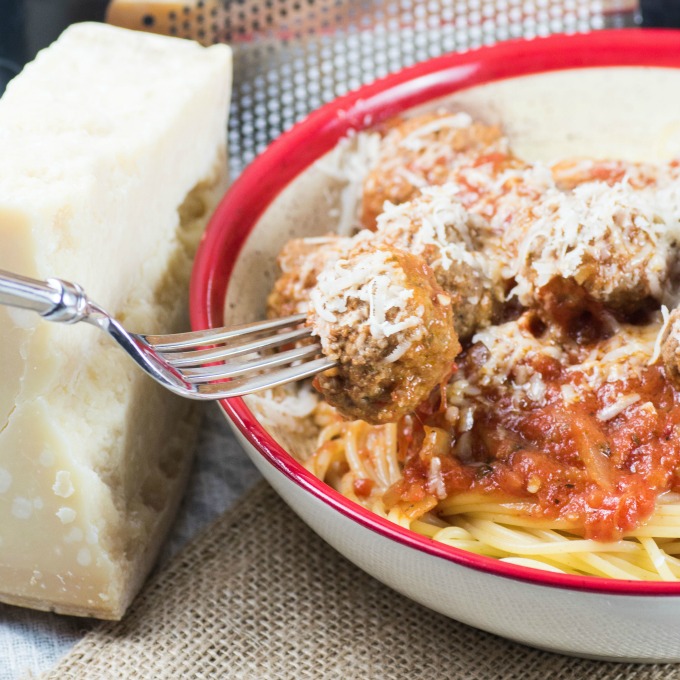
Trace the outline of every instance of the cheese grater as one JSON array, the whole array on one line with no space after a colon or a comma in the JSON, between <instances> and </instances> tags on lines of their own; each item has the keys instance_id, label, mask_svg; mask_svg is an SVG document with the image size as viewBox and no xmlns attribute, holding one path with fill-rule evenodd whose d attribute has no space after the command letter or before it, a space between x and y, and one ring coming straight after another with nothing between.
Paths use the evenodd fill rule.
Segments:
<instances>
[{"instance_id":1,"label":"cheese grater","mask_svg":"<svg viewBox=\"0 0 680 680\"><path fill-rule=\"evenodd\" d=\"M462 51L517 37L532 38L560 32L571 33L635 25L638 2L632 0L189 0L182 2L161 0L113 0L108 8L107 21L120 26L194 39L204 44L228 41L234 49L234 90L229 137L232 178L284 130L316 108L342 94L403 67L451 51Z\"/></svg>"}]
</instances>

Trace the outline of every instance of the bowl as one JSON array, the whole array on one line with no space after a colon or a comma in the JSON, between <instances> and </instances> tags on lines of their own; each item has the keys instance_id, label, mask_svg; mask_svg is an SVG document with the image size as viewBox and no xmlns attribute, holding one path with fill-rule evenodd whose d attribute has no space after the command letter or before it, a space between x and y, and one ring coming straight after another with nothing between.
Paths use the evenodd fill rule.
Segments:
<instances>
[{"instance_id":1,"label":"bowl","mask_svg":"<svg viewBox=\"0 0 680 680\"><path fill-rule=\"evenodd\" d=\"M502 123L520 156L546 161L563 153L653 161L680 155L680 31L621 30L508 42L462 54L445 55L402 71L329 103L281 136L235 182L213 217L198 253L191 285L192 326L197 329L249 321L264 315L264 299L275 278L275 256L285 242L293 237L323 233L329 229L328 193L339 190L317 162L351 131L364 129L409 109L435 106L444 98L479 116ZM585 657L622 661L661 662L680 661L680 583L626 581L553 573L502 562L449 547L402 528L353 503L310 474L286 451L297 443L280 432L268 432L243 398L223 401L221 407L253 463L293 510L318 534L359 567L402 594L438 612L478 628L538 648Z\"/></svg>"}]
</instances>

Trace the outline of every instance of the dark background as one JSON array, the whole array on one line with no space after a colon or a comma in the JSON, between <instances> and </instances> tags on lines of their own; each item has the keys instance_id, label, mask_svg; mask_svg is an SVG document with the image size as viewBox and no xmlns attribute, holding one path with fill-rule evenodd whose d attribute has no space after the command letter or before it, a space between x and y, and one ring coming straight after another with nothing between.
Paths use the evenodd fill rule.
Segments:
<instances>
[{"instance_id":1,"label":"dark background","mask_svg":"<svg viewBox=\"0 0 680 680\"><path fill-rule=\"evenodd\" d=\"M16 74L23 64L33 58L38 50L53 42L67 25L78 21L93 20L102 20L108 0L0 0L0 94L4 89L7 81Z\"/></svg>"}]
</instances>

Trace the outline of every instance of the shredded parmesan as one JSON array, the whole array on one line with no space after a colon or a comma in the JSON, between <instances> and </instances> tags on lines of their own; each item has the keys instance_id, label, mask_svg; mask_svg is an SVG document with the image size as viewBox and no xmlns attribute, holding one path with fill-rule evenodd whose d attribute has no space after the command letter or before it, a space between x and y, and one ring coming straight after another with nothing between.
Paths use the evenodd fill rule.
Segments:
<instances>
[{"instance_id":1,"label":"shredded parmesan","mask_svg":"<svg viewBox=\"0 0 680 680\"><path fill-rule=\"evenodd\" d=\"M463 409L465 405L475 401L476 395L470 391L476 386L501 388L509 391L514 400L527 399L537 404L545 403L546 386L540 375L533 369L532 361L540 356L549 357L558 362L572 379L560 386L563 403L567 406L581 401L586 393L594 393L606 384L640 378L645 367L649 365L661 322L660 318L646 326L620 325L615 335L589 348L582 348L577 345L560 344L547 335L537 339L516 321L484 329L473 336L473 342L483 344L488 350L486 361L463 380L457 380L449 386L448 400L450 405ZM617 408L623 401L602 410L603 418L611 413L608 419L618 414Z\"/></svg>"},{"instance_id":2,"label":"shredded parmesan","mask_svg":"<svg viewBox=\"0 0 680 680\"><path fill-rule=\"evenodd\" d=\"M578 357L566 370L570 373L581 373L591 390L596 390L604 384L641 377L642 371L650 362L661 323L659 320L642 327L625 324L621 324L616 334L584 353L579 352Z\"/></svg>"},{"instance_id":3,"label":"shredded parmesan","mask_svg":"<svg viewBox=\"0 0 680 680\"><path fill-rule=\"evenodd\" d=\"M648 362L648 366L656 363L660 356L663 342L666 336L670 321L670 314L668 308L664 305L661 306L661 311L663 322L655 339L653 352Z\"/></svg>"},{"instance_id":4,"label":"shredded parmesan","mask_svg":"<svg viewBox=\"0 0 680 680\"><path fill-rule=\"evenodd\" d=\"M364 237L376 242L383 242L405 249L414 254L421 255L430 247L437 252L437 258L427 260L431 267L440 267L446 271L458 264L465 264L475 269L482 270L488 276L492 275L491 258L481 253L480 230L484 230L484 223L480 217L470 213L456 200L454 185L448 184L442 186L425 188L415 200L396 205L386 202L383 213L377 218L377 233L368 232Z\"/></svg>"},{"instance_id":5,"label":"shredded parmesan","mask_svg":"<svg viewBox=\"0 0 680 680\"><path fill-rule=\"evenodd\" d=\"M480 368L476 378L480 385L510 386L518 390L532 401L541 403L545 395L545 384L541 378L526 361L540 354L560 361L564 361L564 351L556 343L535 338L531 333L522 329L517 322L513 321L497 326L493 326L477 333L473 338L473 342L483 344L488 350L488 359Z\"/></svg>"},{"instance_id":6,"label":"shredded parmesan","mask_svg":"<svg viewBox=\"0 0 680 680\"><path fill-rule=\"evenodd\" d=\"M597 418L601 421L608 421L619 415L630 406L638 402L641 398L639 394L627 394L629 395L622 396L615 402L601 409L597 413Z\"/></svg>"},{"instance_id":7,"label":"shredded parmesan","mask_svg":"<svg viewBox=\"0 0 680 680\"><path fill-rule=\"evenodd\" d=\"M445 499L447 495L445 483L441 471L441 459L437 456L433 456L430 461L429 465L427 487L427 491L441 500Z\"/></svg>"},{"instance_id":8,"label":"shredded parmesan","mask_svg":"<svg viewBox=\"0 0 680 680\"><path fill-rule=\"evenodd\" d=\"M577 186L572 192L548 191L530 208L529 227L520 244L516 271L517 285L513 292L525 304L530 304L534 290L547 284L553 277L574 278L578 283L586 282L592 295L605 302L626 290L634 294L662 299L669 263L669 234L677 232L679 215L658 207L657 194L653 189L635 190L626 181L610 186L602 182L591 182Z\"/></svg>"},{"instance_id":9,"label":"shredded parmesan","mask_svg":"<svg viewBox=\"0 0 680 680\"><path fill-rule=\"evenodd\" d=\"M431 140L427 140L423 138L447 128L462 128L469 127L472 123L471 117L465 113L458 113L453 115L437 118L419 127L403 138L400 142L401 146L412 151L419 151L432 144Z\"/></svg>"},{"instance_id":10,"label":"shredded parmesan","mask_svg":"<svg viewBox=\"0 0 680 680\"><path fill-rule=\"evenodd\" d=\"M560 386L563 401L565 406L569 406L580 401L579 395L574 386L569 383L565 383Z\"/></svg>"},{"instance_id":11,"label":"shredded parmesan","mask_svg":"<svg viewBox=\"0 0 680 680\"><path fill-rule=\"evenodd\" d=\"M348 236L360 227L360 214L363 186L363 182L379 158L381 138L377 132L353 132L340 141L334 149L315 164L316 168L340 184L339 197L339 204L335 209L338 213L337 233L342 236ZM330 204L334 203L333 194L330 195Z\"/></svg>"},{"instance_id":12,"label":"shredded parmesan","mask_svg":"<svg viewBox=\"0 0 680 680\"><path fill-rule=\"evenodd\" d=\"M420 305L415 310L409 302L413 296L413 290L406 286L404 274L389 251L377 250L364 254L357 260L340 259L324 269L319 276L316 287L311 291L310 302L314 320L313 327L315 334L319 336L327 354L331 351L333 331L343 327L366 327L370 336L377 340L382 340L399 334L403 334L396 349L385 359L389 362L397 361L424 331L423 309Z\"/></svg>"}]
</instances>

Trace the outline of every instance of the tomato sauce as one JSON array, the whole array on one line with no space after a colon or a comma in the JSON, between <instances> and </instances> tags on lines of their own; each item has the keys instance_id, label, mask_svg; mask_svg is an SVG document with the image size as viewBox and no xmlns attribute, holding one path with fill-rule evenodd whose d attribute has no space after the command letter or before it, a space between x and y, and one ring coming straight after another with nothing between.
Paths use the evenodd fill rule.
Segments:
<instances>
[{"instance_id":1,"label":"tomato sauce","mask_svg":"<svg viewBox=\"0 0 680 680\"><path fill-rule=\"evenodd\" d=\"M545 398L540 406L527 402L519 407L507 392L493 388L486 389L481 398L488 406L477 409L473 426L468 434L467 454L462 458L455 447L459 435L450 431L451 449L439 458L447 495L476 491L500 502L523 501L529 515L555 524L585 537L603 541L615 540L642 524L653 513L657 496L664 491L680 491L680 395L667 381L661 364L644 368L638 378L605 384L595 391L581 390L585 376L577 371L568 373L554 362L542 360L537 367L546 386ZM403 478L390 495L395 502L418 503L428 496L429 459L421 452L426 427L445 427L440 411L429 402L408 423L402 422L400 431ZM608 420L598 419L598 413L621 395L639 395L639 400ZM561 387L569 383L583 398L566 406Z\"/></svg>"}]
</instances>

